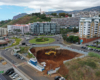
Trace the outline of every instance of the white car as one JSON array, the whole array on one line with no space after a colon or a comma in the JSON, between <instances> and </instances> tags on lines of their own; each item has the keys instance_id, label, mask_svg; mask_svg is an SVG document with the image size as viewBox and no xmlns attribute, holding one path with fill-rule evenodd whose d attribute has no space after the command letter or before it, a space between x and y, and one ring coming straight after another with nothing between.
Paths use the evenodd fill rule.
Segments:
<instances>
[{"instance_id":1,"label":"white car","mask_svg":"<svg viewBox=\"0 0 100 80\"><path fill-rule=\"evenodd\" d=\"M24 80L22 78L18 78L17 80Z\"/></svg>"},{"instance_id":2,"label":"white car","mask_svg":"<svg viewBox=\"0 0 100 80\"><path fill-rule=\"evenodd\" d=\"M16 73L14 73L10 76L12 77L16 75Z\"/></svg>"},{"instance_id":3,"label":"white car","mask_svg":"<svg viewBox=\"0 0 100 80\"><path fill-rule=\"evenodd\" d=\"M27 46L30 46L30 44L27 44Z\"/></svg>"},{"instance_id":4,"label":"white car","mask_svg":"<svg viewBox=\"0 0 100 80\"><path fill-rule=\"evenodd\" d=\"M16 75L12 77L14 79L20 76L17 74Z\"/></svg>"}]
</instances>

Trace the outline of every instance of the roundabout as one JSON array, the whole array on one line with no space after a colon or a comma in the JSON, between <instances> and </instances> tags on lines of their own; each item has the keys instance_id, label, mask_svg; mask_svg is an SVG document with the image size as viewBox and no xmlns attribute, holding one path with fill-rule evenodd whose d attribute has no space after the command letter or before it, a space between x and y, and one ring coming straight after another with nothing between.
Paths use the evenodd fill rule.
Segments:
<instances>
[{"instance_id":1,"label":"roundabout","mask_svg":"<svg viewBox=\"0 0 100 80\"><path fill-rule=\"evenodd\" d=\"M39 44L46 44L54 42L56 40L54 38L50 38L43 37L39 38L35 38L30 40L29 43L34 44L32 43Z\"/></svg>"}]
</instances>

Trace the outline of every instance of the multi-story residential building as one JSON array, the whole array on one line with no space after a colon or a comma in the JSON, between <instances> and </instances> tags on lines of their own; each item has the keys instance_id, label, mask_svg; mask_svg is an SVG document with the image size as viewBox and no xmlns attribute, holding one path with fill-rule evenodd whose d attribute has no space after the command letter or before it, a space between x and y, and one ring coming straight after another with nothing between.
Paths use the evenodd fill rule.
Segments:
<instances>
[{"instance_id":1,"label":"multi-story residential building","mask_svg":"<svg viewBox=\"0 0 100 80\"><path fill-rule=\"evenodd\" d=\"M9 25L7 26L8 32L10 32L15 33L15 32L24 34L25 33L29 33L30 31L30 24L24 24L26 25L21 24L17 24L15 25Z\"/></svg>"},{"instance_id":2,"label":"multi-story residential building","mask_svg":"<svg viewBox=\"0 0 100 80\"><path fill-rule=\"evenodd\" d=\"M52 22L36 22L30 25L32 34L38 34L36 35L45 34L59 34L60 32L60 25L56 24L58 23Z\"/></svg>"},{"instance_id":3,"label":"multi-story residential building","mask_svg":"<svg viewBox=\"0 0 100 80\"><path fill-rule=\"evenodd\" d=\"M100 17L95 17L91 18L81 18L79 24L79 32L80 38L89 38L100 37Z\"/></svg>"},{"instance_id":4,"label":"multi-story residential building","mask_svg":"<svg viewBox=\"0 0 100 80\"><path fill-rule=\"evenodd\" d=\"M7 29L8 28L0 28L0 36L6 36L8 34Z\"/></svg>"}]
</instances>

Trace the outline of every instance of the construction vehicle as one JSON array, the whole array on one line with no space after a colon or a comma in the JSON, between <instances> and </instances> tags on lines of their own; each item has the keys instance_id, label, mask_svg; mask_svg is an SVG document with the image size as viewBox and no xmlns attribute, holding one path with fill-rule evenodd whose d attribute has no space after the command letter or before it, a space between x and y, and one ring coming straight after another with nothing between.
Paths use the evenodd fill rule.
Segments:
<instances>
[{"instance_id":1,"label":"construction vehicle","mask_svg":"<svg viewBox=\"0 0 100 80\"><path fill-rule=\"evenodd\" d=\"M49 54L54 53L55 56L56 54L56 52L54 51L48 51L50 52L45 52L46 55L51 55Z\"/></svg>"}]
</instances>

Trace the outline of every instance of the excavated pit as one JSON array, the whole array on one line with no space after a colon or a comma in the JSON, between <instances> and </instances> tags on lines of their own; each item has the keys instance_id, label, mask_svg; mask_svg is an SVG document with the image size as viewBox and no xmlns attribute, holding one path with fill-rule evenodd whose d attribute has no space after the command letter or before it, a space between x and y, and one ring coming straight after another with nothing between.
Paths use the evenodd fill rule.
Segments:
<instances>
[{"instance_id":1,"label":"excavated pit","mask_svg":"<svg viewBox=\"0 0 100 80\"><path fill-rule=\"evenodd\" d=\"M46 65L44 73L47 73L48 70L54 69L58 67L62 67L61 66L63 63L63 61L71 59L77 56L80 56L83 55L72 51L66 50L61 49L61 50L51 50L57 52L56 53L56 54L55 56L52 52L50 55L46 55L45 52L49 51L52 49L46 49L40 50L36 52L34 48L33 48L30 50L33 54L33 56L34 54L37 59L39 63L44 62L46 62Z\"/></svg>"}]
</instances>

